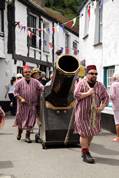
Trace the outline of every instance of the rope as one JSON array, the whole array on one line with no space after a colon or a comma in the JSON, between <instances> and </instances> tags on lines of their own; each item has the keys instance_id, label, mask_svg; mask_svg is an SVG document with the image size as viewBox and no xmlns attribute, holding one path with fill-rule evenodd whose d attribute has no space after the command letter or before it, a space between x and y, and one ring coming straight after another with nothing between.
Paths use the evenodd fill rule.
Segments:
<instances>
[{"instance_id":1,"label":"rope","mask_svg":"<svg viewBox=\"0 0 119 178\"><path fill-rule=\"evenodd\" d=\"M91 110L90 122L90 126L93 128L97 127L96 126L96 106L95 97L96 97L94 93L92 96ZM87 87L90 89L90 86L88 84L86 80Z\"/></svg>"},{"instance_id":2,"label":"rope","mask_svg":"<svg viewBox=\"0 0 119 178\"><path fill-rule=\"evenodd\" d=\"M95 98L95 94L93 94L92 97L91 111L90 124L91 127L95 128L96 126L96 105Z\"/></svg>"}]
</instances>

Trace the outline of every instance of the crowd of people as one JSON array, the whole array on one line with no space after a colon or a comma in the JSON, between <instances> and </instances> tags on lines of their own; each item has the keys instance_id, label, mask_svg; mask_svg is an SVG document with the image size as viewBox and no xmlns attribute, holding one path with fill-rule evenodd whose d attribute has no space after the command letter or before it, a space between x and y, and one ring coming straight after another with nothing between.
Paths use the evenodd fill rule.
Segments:
<instances>
[{"instance_id":1,"label":"crowd of people","mask_svg":"<svg viewBox=\"0 0 119 178\"><path fill-rule=\"evenodd\" d=\"M114 113L114 118L116 129L117 137L112 140L118 142L119 142L119 74L115 73L112 78L113 80L109 93L101 82L97 81L97 77L98 73L95 65L89 65L86 69L86 73L84 78L76 81L74 89L74 97L76 102L75 111L74 128L74 132L79 134L80 138L81 152L82 157L84 162L89 163L95 163L95 159L92 156L90 152L90 146L95 135L99 134L101 127L101 111L109 104L109 100L111 100L113 105L112 106ZM35 138L36 140L40 139L40 127L41 123L39 111L40 111L40 99L44 90L45 85L47 86L51 84L50 80L48 84L45 75L45 73L40 71L39 68L35 68L31 69L29 66L25 65L23 68L23 74L17 74L16 77L12 77L11 81L7 88L6 92L5 97L9 96L11 109L11 113L16 116L14 126L18 127L17 141L21 139L23 131L26 130L25 140L28 144L32 142L30 138L31 131L37 120L38 126L38 133L36 133ZM4 118L5 114L1 107L0 110L0 118ZM53 75L51 73L51 80Z\"/></svg>"}]
</instances>

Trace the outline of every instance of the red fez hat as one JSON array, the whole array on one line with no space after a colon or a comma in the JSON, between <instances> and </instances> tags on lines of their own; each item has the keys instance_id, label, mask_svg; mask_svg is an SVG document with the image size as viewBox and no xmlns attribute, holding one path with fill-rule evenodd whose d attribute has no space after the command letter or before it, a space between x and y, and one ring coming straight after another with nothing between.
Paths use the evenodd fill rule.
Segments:
<instances>
[{"instance_id":1,"label":"red fez hat","mask_svg":"<svg viewBox=\"0 0 119 178\"><path fill-rule=\"evenodd\" d=\"M23 70L30 70L30 66L28 65L24 65L23 68Z\"/></svg>"},{"instance_id":2,"label":"red fez hat","mask_svg":"<svg viewBox=\"0 0 119 178\"><path fill-rule=\"evenodd\" d=\"M88 65L86 69L87 73L91 70L97 70L95 65Z\"/></svg>"}]
</instances>

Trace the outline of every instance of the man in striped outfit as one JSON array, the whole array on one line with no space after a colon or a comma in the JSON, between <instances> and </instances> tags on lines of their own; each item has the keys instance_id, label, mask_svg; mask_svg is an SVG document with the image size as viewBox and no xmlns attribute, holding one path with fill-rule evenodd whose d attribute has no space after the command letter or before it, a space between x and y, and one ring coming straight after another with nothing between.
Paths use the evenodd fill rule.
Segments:
<instances>
[{"instance_id":1,"label":"man in striped outfit","mask_svg":"<svg viewBox=\"0 0 119 178\"><path fill-rule=\"evenodd\" d=\"M107 92L106 89L102 83L97 81L97 70L95 65L91 65L87 66L87 73L84 79L80 80L79 81L75 86L74 95L76 99L75 119L75 132L79 134L80 136L80 142L83 160L85 162L90 163L94 163L95 161L93 157L91 155L89 151L89 149L93 136L97 135L100 132L101 128L100 126L101 112L108 103L109 101L109 97Z\"/></svg>"},{"instance_id":2,"label":"man in striped outfit","mask_svg":"<svg viewBox=\"0 0 119 178\"><path fill-rule=\"evenodd\" d=\"M15 88L15 89L14 93L17 98L17 109L16 120L15 122L18 127L18 131L17 140L20 140L23 129L26 129L26 136L25 141L29 143L31 143L30 134L30 132L33 128L36 122L37 111L37 107L39 100L39 96L44 89L44 87L40 82L35 79L31 78L31 71L30 67L26 65L23 69L23 73L24 77L16 83Z\"/></svg>"}]
</instances>

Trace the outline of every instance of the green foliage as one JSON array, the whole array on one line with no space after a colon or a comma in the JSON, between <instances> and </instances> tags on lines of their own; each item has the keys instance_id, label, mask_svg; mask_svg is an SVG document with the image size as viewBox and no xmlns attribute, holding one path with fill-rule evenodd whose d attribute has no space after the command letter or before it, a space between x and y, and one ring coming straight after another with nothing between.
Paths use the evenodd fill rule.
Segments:
<instances>
[{"instance_id":1,"label":"green foliage","mask_svg":"<svg viewBox=\"0 0 119 178\"><path fill-rule=\"evenodd\" d=\"M79 0L64 0L64 3L66 7L71 7L77 5L79 5Z\"/></svg>"},{"instance_id":2,"label":"green foliage","mask_svg":"<svg viewBox=\"0 0 119 178\"><path fill-rule=\"evenodd\" d=\"M82 3L84 0L45 0L45 5L49 7L59 11L64 13L62 14L64 15L75 16L79 14L79 8Z\"/></svg>"}]
</instances>

